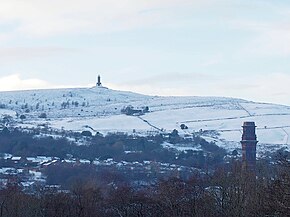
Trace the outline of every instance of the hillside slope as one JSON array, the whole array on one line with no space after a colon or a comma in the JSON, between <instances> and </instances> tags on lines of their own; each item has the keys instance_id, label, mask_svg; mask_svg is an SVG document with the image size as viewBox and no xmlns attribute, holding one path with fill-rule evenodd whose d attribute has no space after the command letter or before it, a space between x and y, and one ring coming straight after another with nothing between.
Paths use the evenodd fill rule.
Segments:
<instances>
[{"instance_id":1,"label":"hillside slope","mask_svg":"<svg viewBox=\"0 0 290 217\"><path fill-rule=\"evenodd\" d=\"M165 132L170 132L174 129L177 129L181 135L189 135L194 132L197 132L209 141L214 141L219 145L229 150L241 147L239 143L241 136L241 126L244 121L255 121L257 126L257 134L259 141L260 153L276 150L290 145L290 107L279 105L253 102L240 99L217 97L170 97L148 96L130 92L118 91L100 87L88 88L62 89L0 92L0 102L1 106L0 115L5 119L12 117L13 121L3 121L3 124L8 124L19 127L28 128L44 125L54 129L78 131L89 130L105 134L109 132L117 132L136 133L142 135ZM140 115L128 115L122 114L121 110L129 106L141 110L148 106L150 112ZM184 130L179 129L181 124L187 125L188 129ZM38 118L42 113L46 114L47 118Z\"/></svg>"}]
</instances>

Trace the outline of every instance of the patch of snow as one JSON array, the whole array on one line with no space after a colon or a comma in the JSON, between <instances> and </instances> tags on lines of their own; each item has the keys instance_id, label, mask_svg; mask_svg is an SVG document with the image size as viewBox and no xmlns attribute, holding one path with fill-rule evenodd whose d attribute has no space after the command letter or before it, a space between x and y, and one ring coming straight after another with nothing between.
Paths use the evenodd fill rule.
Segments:
<instances>
[{"instance_id":1,"label":"patch of snow","mask_svg":"<svg viewBox=\"0 0 290 217\"><path fill-rule=\"evenodd\" d=\"M253 102L239 99L220 97L170 97L150 96L129 92L94 87L90 88L60 89L0 92L1 102L6 105L5 109L0 109L0 118L8 115L13 118L13 123L8 123L14 126L25 128L31 128L35 127L44 128L51 128L59 130L69 130L79 132L90 129L91 132L99 132L104 135L114 132L122 132L130 134L145 136L165 132L170 132L176 128L182 136L189 135L194 132L217 131L217 135L200 134L207 140L216 142L216 144L229 150L240 148L239 142L241 138L241 126L244 121L255 121L257 126L257 134L259 142L259 148L265 152L271 145L271 151L275 147L288 147L290 144L290 124L288 120L290 119L290 107L288 106ZM150 112L140 116L128 116L121 113L121 108L131 105L135 108L141 108L148 105ZM189 150L198 150L198 147L188 147L180 145L165 144L164 147L174 148L180 151ZM16 117L16 113L20 114L25 114L26 119L22 120ZM180 124L184 124L189 128L186 130L180 130ZM48 118L39 118L40 113L46 113ZM35 161L47 162L52 159L32 160ZM54 136L52 135L41 135L44 136Z\"/></svg>"},{"instance_id":2,"label":"patch of snow","mask_svg":"<svg viewBox=\"0 0 290 217\"><path fill-rule=\"evenodd\" d=\"M165 142L161 144L163 148L171 149L175 149L180 152L182 152L190 150L194 151L198 151L202 150L200 145L196 146L190 146L190 144L173 144L166 142Z\"/></svg>"}]
</instances>

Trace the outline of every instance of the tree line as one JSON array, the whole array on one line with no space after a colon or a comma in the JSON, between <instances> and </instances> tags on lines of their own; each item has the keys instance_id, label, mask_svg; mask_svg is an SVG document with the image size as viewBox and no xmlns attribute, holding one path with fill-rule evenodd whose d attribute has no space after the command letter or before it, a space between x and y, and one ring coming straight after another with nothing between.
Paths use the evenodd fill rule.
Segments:
<instances>
[{"instance_id":1,"label":"tree line","mask_svg":"<svg viewBox=\"0 0 290 217\"><path fill-rule=\"evenodd\" d=\"M174 177L169 178L144 187L123 184L121 185L103 185L98 182L97 178L84 181L75 181L70 187L70 191L59 191L51 189L40 188L33 194L28 194L24 192L16 185L9 185L5 188L0 190L0 217L40 217L112 217L210 217L245 216L249 217L254 216L289 216L290 210L290 164L288 159L284 158L276 162L275 169L275 174L272 176L263 176L261 172L256 175L240 170L241 166L238 162L234 162L228 172L224 167L217 170L213 174L195 173L189 180L184 180Z\"/></svg>"},{"instance_id":2,"label":"tree line","mask_svg":"<svg viewBox=\"0 0 290 217\"><path fill-rule=\"evenodd\" d=\"M136 161L155 161L199 168L210 167L215 167L223 162L223 158L227 152L213 143L210 143L198 136L194 136L190 139L185 139L174 133L169 134L168 136L160 134L146 137L135 136L122 133L113 133L103 136L99 134L88 136L83 136L82 133L74 132L65 132L61 135L54 136L42 136L46 132L40 132L40 129L26 130L15 128L4 128L0 133L0 153L9 153L15 156L25 157L38 156L38 155L45 156L58 157L63 160L69 155L79 159L86 159L92 161L97 158L101 160L112 158L116 161L127 161L131 162ZM166 149L161 144L166 141L174 144L178 143L183 144L187 143L193 146L199 146L203 149L196 151L178 152L173 149ZM67 137L75 139L73 140L68 140ZM82 143L85 145L78 145Z\"/></svg>"}]
</instances>

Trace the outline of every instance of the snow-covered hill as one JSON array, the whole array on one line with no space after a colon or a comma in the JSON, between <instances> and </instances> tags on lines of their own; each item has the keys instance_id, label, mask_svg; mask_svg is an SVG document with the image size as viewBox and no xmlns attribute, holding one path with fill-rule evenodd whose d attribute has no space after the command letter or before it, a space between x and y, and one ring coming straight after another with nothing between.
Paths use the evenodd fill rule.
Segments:
<instances>
[{"instance_id":1,"label":"snow-covered hill","mask_svg":"<svg viewBox=\"0 0 290 217\"><path fill-rule=\"evenodd\" d=\"M13 121L10 120L10 125L29 128L44 125L56 129L78 131L89 130L102 133L117 132L135 133L143 135L164 132L170 132L174 129L177 129L181 135L189 135L194 132L198 132L205 138L210 141L214 141L219 145L231 150L240 147L239 143L241 136L241 126L244 121L255 121L257 126L257 134L259 141L260 153L263 153L285 147L287 148L290 144L290 107L278 105L252 102L240 99L217 97L170 97L148 96L130 92L118 91L102 87L95 87L91 88L59 89L4 92L0 92L0 115L5 119L12 117ZM121 113L121 109L128 106L132 106L136 109L142 109L148 105L150 112L140 115L126 115ZM185 124L189 128L185 130L179 129L181 124ZM47 118L38 118L42 113L46 114Z\"/></svg>"}]
</instances>

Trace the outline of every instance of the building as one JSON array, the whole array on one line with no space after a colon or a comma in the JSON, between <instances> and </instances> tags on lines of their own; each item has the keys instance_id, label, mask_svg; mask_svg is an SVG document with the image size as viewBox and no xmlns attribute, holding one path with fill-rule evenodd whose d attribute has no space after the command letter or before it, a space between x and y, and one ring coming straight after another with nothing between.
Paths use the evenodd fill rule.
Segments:
<instances>
[{"instance_id":1,"label":"building","mask_svg":"<svg viewBox=\"0 0 290 217\"><path fill-rule=\"evenodd\" d=\"M103 86L102 85L101 83L101 79L100 75L98 75L97 80L96 86L99 87Z\"/></svg>"},{"instance_id":2,"label":"building","mask_svg":"<svg viewBox=\"0 0 290 217\"><path fill-rule=\"evenodd\" d=\"M243 131L241 143L242 145L242 166L244 171L251 172L255 172L256 170L256 146L258 142L255 130L256 130L255 122L244 122L243 126Z\"/></svg>"}]
</instances>

